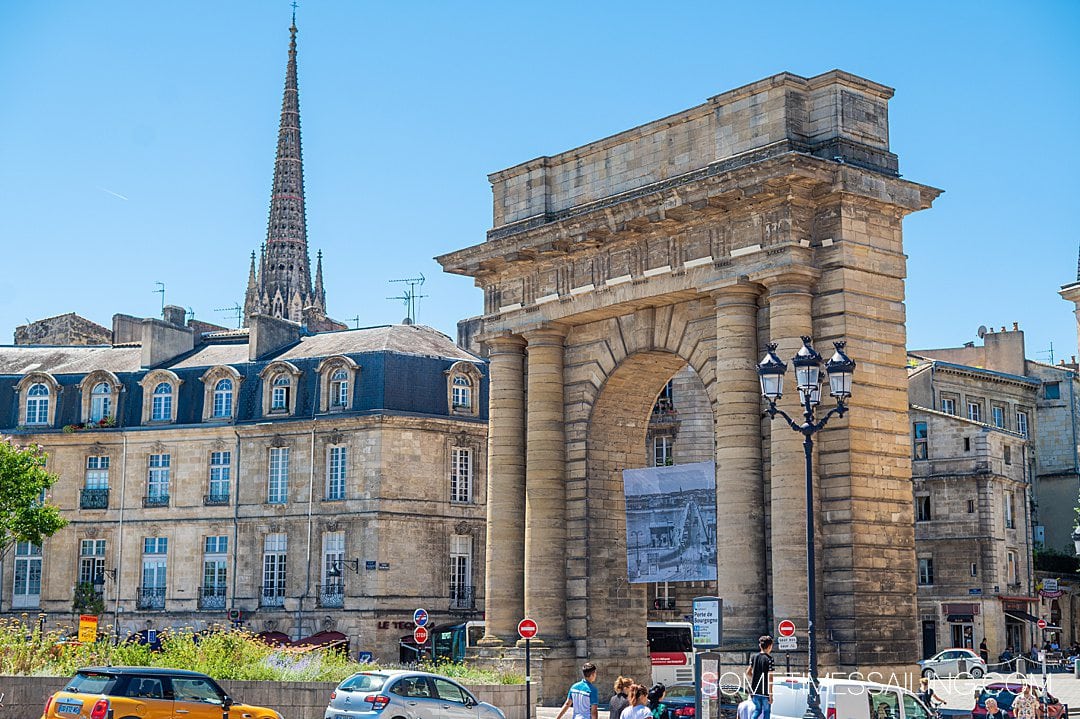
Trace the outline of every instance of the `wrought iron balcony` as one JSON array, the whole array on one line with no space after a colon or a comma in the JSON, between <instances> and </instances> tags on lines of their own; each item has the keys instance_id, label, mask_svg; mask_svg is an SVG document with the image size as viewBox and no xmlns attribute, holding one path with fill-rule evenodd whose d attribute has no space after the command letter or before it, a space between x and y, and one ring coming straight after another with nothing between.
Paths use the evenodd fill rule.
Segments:
<instances>
[{"instance_id":1,"label":"wrought iron balcony","mask_svg":"<svg viewBox=\"0 0 1080 719\"><path fill-rule=\"evenodd\" d=\"M143 506L148 508L161 507L165 507L169 506L169 494L155 494L144 497L143 502Z\"/></svg>"},{"instance_id":2,"label":"wrought iron balcony","mask_svg":"<svg viewBox=\"0 0 1080 719\"><path fill-rule=\"evenodd\" d=\"M344 586L340 583L335 583L331 584L324 584L318 585L318 606L329 608L338 608L343 607L344 591Z\"/></svg>"},{"instance_id":3,"label":"wrought iron balcony","mask_svg":"<svg viewBox=\"0 0 1080 719\"><path fill-rule=\"evenodd\" d=\"M230 497L228 493L219 493L213 492L204 496L203 499L204 505L209 506L215 506L228 505L230 501Z\"/></svg>"},{"instance_id":4,"label":"wrought iron balcony","mask_svg":"<svg viewBox=\"0 0 1080 719\"><path fill-rule=\"evenodd\" d=\"M137 591L137 609L163 610L165 606L166 587L140 587Z\"/></svg>"},{"instance_id":5,"label":"wrought iron balcony","mask_svg":"<svg viewBox=\"0 0 1080 719\"><path fill-rule=\"evenodd\" d=\"M226 608L226 585L215 585L213 586L205 586L199 587L199 592L198 596L200 609L211 609L218 610Z\"/></svg>"},{"instance_id":6,"label":"wrought iron balcony","mask_svg":"<svg viewBox=\"0 0 1080 719\"><path fill-rule=\"evenodd\" d=\"M284 605L285 591L284 587L280 587L264 586L261 591L260 606L267 607L281 607Z\"/></svg>"},{"instance_id":7,"label":"wrought iron balcony","mask_svg":"<svg viewBox=\"0 0 1080 719\"><path fill-rule=\"evenodd\" d=\"M83 488L80 493L80 509L108 509L109 488Z\"/></svg>"},{"instance_id":8,"label":"wrought iron balcony","mask_svg":"<svg viewBox=\"0 0 1080 719\"><path fill-rule=\"evenodd\" d=\"M473 586L457 585L451 585L450 590L450 602L449 609L459 611L473 611L476 609L475 592Z\"/></svg>"}]
</instances>

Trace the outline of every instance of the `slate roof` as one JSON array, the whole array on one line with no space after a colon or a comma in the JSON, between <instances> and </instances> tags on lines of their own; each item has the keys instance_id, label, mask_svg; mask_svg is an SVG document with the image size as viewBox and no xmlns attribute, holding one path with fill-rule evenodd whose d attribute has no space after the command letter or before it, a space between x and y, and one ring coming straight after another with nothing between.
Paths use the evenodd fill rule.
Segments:
<instances>
[{"instance_id":1,"label":"slate roof","mask_svg":"<svg viewBox=\"0 0 1080 719\"><path fill-rule=\"evenodd\" d=\"M115 373L140 371L141 347L81 346L46 346L28 345L24 346L0 346L0 375L22 375L32 371L44 371L54 374L84 374L97 369L109 370Z\"/></svg>"}]
</instances>

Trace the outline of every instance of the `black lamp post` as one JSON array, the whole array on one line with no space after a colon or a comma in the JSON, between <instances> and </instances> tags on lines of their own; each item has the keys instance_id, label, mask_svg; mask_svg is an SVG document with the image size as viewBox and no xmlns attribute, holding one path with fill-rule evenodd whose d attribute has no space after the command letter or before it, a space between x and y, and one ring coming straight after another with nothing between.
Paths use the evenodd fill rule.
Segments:
<instances>
[{"instance_id":1,"label":"black lamp post","mask_svg":"<svg viewBox=\"0 0 1080 719\"><path fill-rule=\"evenodd\" d=\"M815 627L816 607L815 548L815 520L813 506L812 452L814 434L822 429L834 414L842 417L847 410L846 401L851 395L851 385L855 364L843 351L844 342L834 342L835 354L825 365L829 380L831 396L836 397L836 406L828 411L820 421L815 419L815 408L820 402L822 357L812 348L810 336L802 338L803 346L792 360L803 409L804 422L798 423L775 404L783 395L783 379L788 366L775 354L777 343L768 343L766 354L757 367L763 396L769 403L767 411L772 420L778 414L784 418L792 429L804 436L805 469L808 616L809 690L806 719L823 719L818 690L817 648Z\"/></svg>"}]
</instances>

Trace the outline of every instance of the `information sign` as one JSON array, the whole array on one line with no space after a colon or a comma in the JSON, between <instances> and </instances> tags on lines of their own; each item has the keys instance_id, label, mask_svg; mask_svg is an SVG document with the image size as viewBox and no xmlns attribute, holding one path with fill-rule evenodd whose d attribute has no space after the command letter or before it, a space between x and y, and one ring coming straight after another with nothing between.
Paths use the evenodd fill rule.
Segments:
<instances>
[{"instance_id":1,"label":"information sign","mask_svg":"<svg viewBox=\"0 0 1080 719\"><path fill-rule=\"evenodd\" d=\"M79 620L78 641L82 643L91 643L95 642L97 638L98 622L98 617L94 615L80 615Z\"/></svg>"},{"instance_id":2,"label":"information sign","mask_svg":"<svg viewBox=\"0 0 1080 719\"><path fill-rule=\"evenodd\" d=\"M722 599L714 596L695 597L692 601L693 635L693 645L695 649L706 649L719 647L721 643L722 631Z\"/></svg>"}]
</instances>

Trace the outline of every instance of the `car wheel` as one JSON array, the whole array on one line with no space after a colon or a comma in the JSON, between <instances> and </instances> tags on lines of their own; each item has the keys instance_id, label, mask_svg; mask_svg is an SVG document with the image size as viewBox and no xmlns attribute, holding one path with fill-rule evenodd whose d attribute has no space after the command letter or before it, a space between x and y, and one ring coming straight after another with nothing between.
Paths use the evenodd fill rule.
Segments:
<instances>
[{"instance_id":1,"label":"car wheel","mask_svg":"<svg viewBox=\"0 0 1080 719\"><path fill-rule=\"evenodd\" d=\"M931 668L927 668L922 671L922 676L929 679L936 678L936 672Z\"/></svg>"},{"instance_id":2,"label":"car wheel","mask_svg":"<svg viewBox=\"0 0 1080 719\"><path fill-rule=\"evenodd\" d=\"M981 678L984 673L982 669L978 667L976 667L971 670L971 674L972 678L977 679Z\"/></svg>"}]
</instances>

